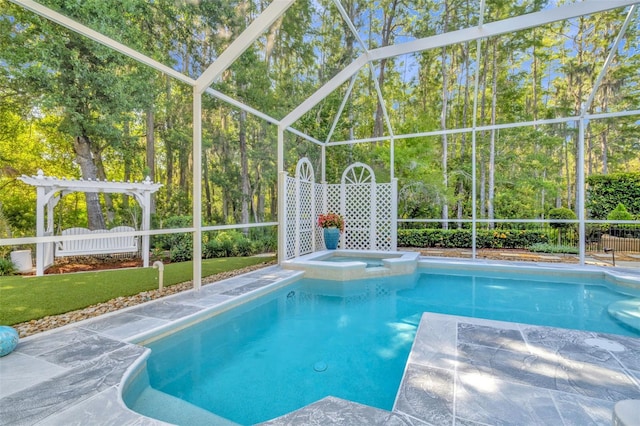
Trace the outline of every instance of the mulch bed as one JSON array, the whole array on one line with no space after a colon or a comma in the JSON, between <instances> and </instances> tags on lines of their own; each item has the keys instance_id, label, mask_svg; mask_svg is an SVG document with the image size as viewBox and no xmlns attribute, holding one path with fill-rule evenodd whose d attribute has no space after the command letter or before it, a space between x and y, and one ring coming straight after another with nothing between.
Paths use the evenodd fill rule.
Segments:
<instances>
[{"instance_id":1,"label":"mulch bed","mask_svg":"<svg viewBox=\"0 0 640 426\"><path fill-rule=\"evenodd\" d=\"M45 271L45 274L58 274L74 272L92 271L138 267L142 267L143 263L142 259L138 258L121 258L106 256L101 257L72 257L57 259L55 263ZM170 263L163 260L164 264Z\"/></svg>"}]
</instances>

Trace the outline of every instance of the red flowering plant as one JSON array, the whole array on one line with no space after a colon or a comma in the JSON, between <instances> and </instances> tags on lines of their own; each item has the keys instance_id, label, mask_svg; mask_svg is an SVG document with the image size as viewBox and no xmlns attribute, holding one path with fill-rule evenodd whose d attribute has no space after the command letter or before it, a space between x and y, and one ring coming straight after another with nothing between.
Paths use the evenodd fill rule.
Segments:
<instances>
[{"instance_id":1,"label":"red flowering plant","mask_svg":"<svg viewBox=\"0 0 640 426\"><path fill-rule=\"evenodd\" d=\"M321 214L318 217L318 225L322 228L326 228L337 227L342 233L344 230L344 220L342 216L338 214L329 212L331 213Z\"/></svg>"}]
</instances>

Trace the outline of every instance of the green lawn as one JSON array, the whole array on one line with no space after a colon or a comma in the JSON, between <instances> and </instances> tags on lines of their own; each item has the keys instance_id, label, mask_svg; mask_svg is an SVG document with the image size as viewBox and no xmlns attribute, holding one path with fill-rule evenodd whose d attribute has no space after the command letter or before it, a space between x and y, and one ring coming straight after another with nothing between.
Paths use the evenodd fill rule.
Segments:
<instances>
[{"instance_id":1,"label":"green lawn","mask_svg":"<svg viewBox=\"0 0 640 426\"><path fill-rule=\"evenodd\" d=\"M40 277L24 277L18 276L0 277L0 325L11 325L50 315L65 313L122 296L128 296L158 288L158 270L151 268L127 269L77 273L58 275L47 275ZM224 272L230 271L273 260L273 257L238 257L202 260L202 277ZM164 287L191 280L193 265L191 261L164 265Z\"/></svg>"}]
</instances>

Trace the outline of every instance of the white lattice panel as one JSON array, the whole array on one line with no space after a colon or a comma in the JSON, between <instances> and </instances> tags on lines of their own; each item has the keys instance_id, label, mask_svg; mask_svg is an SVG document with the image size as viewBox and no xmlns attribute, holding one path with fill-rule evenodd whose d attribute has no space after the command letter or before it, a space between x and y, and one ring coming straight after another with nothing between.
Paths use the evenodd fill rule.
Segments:
<instances>
[{"instance_id":1,"label":"white lattice panel","mask_svg":"<svg viewBox=\"0 0 640 426\"><path fill-rule=\"evenodd\" d=\"M341 212L340 198L341 192L340 190L342 185L338 184L327 185L327 212L333 212L337 213Z\"/></svg>"},{"instance_id":2,"label":"white lattice panel","mask_svg":"<svg viewBox=\"0 0 640 426\"><path fill-rule=\"evenodd\" d=\"M295 178L287 176L285 183L286 205L286 258L288 259L295 256L295 249L297 236L296 233L296 208L297 204L295 187L296 189L296 182Z\"/></svg>"},{"instance_id":3,"label":"white lattice panel","mask_svg":"<svg viewBox=\"0 0 640 426\"><path fill-rule=\"evenodd\" d=\"M299 222L299 255L310 253L314 251L313 242L313 237L315 218L312 210L313 196L312 190L314 183L307 181L300 181L299 186L300 191L299 214L297 219Z\"/></svg>"},{"instance_id":4,"label":"white lattice panel","mask_svg":"<svg viewBox=\"0 0 640 426\"><path fill-rule=\"evenodd\" d=\"M324 190L327 185L320 184L316 183L318 184L314 184L315 191L316 209L316 219L320 212L324 212ZM322 229L317 224L317 219L314 223L314 227L316 234L316 242L315 251L324 250L325 247L324 242L324 235Z\"/></svg>"},{"instance_id":5,"label":"white lattice panel","mask_svg":"<svg viewBox=\"0 0 640 426\"><path fill-rule=\"evenodd\" d=\"M390 251L393 247L391 235L392 217L392 185L389 183L385 184L378 184L376 190L376 250Z\"/></svg>"},{"instance_id":6,"label":"white lattice panel","mask_svg":"<svg viewBox=\"0 0 640 426\"><path fill-rule=\"evenodd\" d=\"M372 184L366 183L364 184L353 184L345 185L344 190L344 201L343 199L345 222L345 248L350 249L359 249L363 250L372 249L371 244L371 236L372 220L375 220L375 202L373 198L375 192L372 187Z\"/></svg>"}]
</instances>

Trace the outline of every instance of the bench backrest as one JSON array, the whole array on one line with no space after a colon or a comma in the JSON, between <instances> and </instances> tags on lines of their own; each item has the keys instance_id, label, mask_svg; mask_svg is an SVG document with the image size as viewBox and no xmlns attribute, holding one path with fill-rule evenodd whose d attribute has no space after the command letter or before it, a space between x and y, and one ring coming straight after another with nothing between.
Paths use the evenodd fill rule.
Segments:
<instances>
[{"instance_id":1,"label":"bench backrest","mask_svg":"<svg viewBox=\"0 0 640 426\"><path fill-rule=\"evenodd\" d=\"M57 247L58 251L63 252L79 254L109 253L111 251L121 251L127 249L130 251L137 251L137 236L127 236L111 237L104 235L99 238L93 239L70 240L59 242ZM109 233L130 232L136 230L128 226L119 226L108 230L96 230L92 231L86 228L76 227L63 230L61 234L64 236L75 235L84 235L97 233L102 234Z\"/></svg>"}]
</instances>

